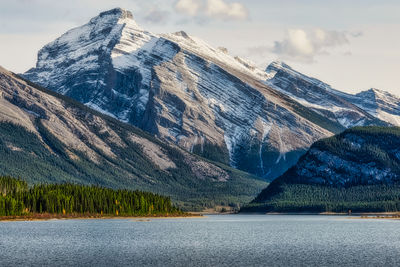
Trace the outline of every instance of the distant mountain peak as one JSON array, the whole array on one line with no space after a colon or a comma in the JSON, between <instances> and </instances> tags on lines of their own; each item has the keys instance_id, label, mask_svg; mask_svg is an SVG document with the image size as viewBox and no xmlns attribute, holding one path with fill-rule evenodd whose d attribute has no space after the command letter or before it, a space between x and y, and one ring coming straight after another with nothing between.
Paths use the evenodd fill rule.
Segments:
<instances>
[{"instance_id":1,"label":"distant mountain peak","mask_svg":"<svg viewBox=\"0 0 400 267\"><path fill-rule=\"evenodd\" d=\"M388 92L375 88L370 88L370 89L363 91L355 95L362 97L373 98L375 99L380 98L384 98L399 99L399 97Z\"/></svg>"},{"instance_id":2,"label":"distant mountain peak","mask_svg":"<svg viewBox=\"0 0 400 267\"><path fill-rule=\"evenodd\" d=\"M399 98L398 96L386 91L379 89L375 88L371 88L367 91L369 91L373 93L378 97L387 97L400 99Z\"/></svg>"}]
</instances>

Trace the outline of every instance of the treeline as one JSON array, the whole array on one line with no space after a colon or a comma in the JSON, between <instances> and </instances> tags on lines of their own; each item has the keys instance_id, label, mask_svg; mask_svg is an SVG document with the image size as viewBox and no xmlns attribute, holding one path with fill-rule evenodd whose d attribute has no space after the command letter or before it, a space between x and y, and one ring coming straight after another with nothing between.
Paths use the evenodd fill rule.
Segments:
<instances>
[{"instance_id":1,"label":"treeline","mask_svg":"<svg viewBox=\"0 0 400 267\"><path fill-rule=\"evenodd\" d=\"M355 186L344 188L329 186L298 184L283 184L276 188L276 192L269 198L262 202L253 202L241 210L244 211L262 211L289 212L348 212L350 209L354 212L396 212L400 211L400 185L373 185Z\"/></svg>"},{"instance_id":2,"label":"treeline","mask_svg":"<svg viewBox=\"0 0 400 267\"><path fill-rule=\"evenodd\" d=\"M40 213L63 214L94 214L124 216L162 215L181 214L182 212L172 205L170 198L147 192L123 190L116 190L95 186L85 186L73 184L51 184L35 185L29 189L26 182L9 177L0 177L0 216L9 216Z\"/></svg>"}]
</instances>

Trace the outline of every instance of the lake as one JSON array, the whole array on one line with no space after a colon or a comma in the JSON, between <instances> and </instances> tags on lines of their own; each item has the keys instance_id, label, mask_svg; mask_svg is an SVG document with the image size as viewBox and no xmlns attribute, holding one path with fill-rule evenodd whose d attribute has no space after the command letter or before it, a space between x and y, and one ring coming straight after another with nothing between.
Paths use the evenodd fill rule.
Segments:
<instances>
[{"instance_id":1,"label":"lake","mask_svg":"<svg viewBox=\"0 0 400 267\"><path fill-rule=\"evenodd\" d=\"M37 266L189 266L371 266L400 266L400 220L380 220L352 219L347 217L333 216L262 215L216 215L203 218L177 219L153 219L149 221L140 221L132 219L98 220L63 220L20 222L0 222L0 266L32 265Z\"/></svg>"}]
</instances>

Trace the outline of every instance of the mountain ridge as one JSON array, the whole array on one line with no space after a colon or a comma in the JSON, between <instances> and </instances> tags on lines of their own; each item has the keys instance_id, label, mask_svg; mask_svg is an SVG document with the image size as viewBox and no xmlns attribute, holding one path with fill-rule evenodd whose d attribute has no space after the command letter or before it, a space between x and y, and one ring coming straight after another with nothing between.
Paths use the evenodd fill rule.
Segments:
<instances>
[{"instance_id":1,"label":"mountain ridge","mask_svg":"<svg viewBox=\"0 0 400 267\"><path fill-rule=\"evenodd\" d=\"M329 118L336 120L346 128L354 126L366 126L372 124L380 124L379 119L369 112L366 111L362 105L357 105L358 94L354 95L348 94L334 89L329 85L319 80L303 74L293 69L287 64L280 62L273 62L265 69L270 77L266 83L275 89L289 95L293 99L314 110L325 115Z\"/></svg>"}]
</instances>

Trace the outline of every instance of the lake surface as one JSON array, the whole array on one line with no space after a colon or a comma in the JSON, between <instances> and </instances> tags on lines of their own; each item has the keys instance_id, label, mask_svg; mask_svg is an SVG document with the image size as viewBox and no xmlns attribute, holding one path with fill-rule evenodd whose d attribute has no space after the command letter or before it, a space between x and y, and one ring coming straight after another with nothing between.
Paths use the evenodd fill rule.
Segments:
<instances>
[{"instance_id":1,"label":"lake surface","mask_svg":"<svg viewBox=\"0 0 400 267\"><path fill-rule=\"evenodd\" d=\"M205 218L183 219L155 219L148 222L136 221L132 219L120 220L64 220L21 222L0 222L0 266L167 266L351 266L400 266L400 220L370 220L331 216L263 215L216 215Z\"/></svg>"}]
</instances>

